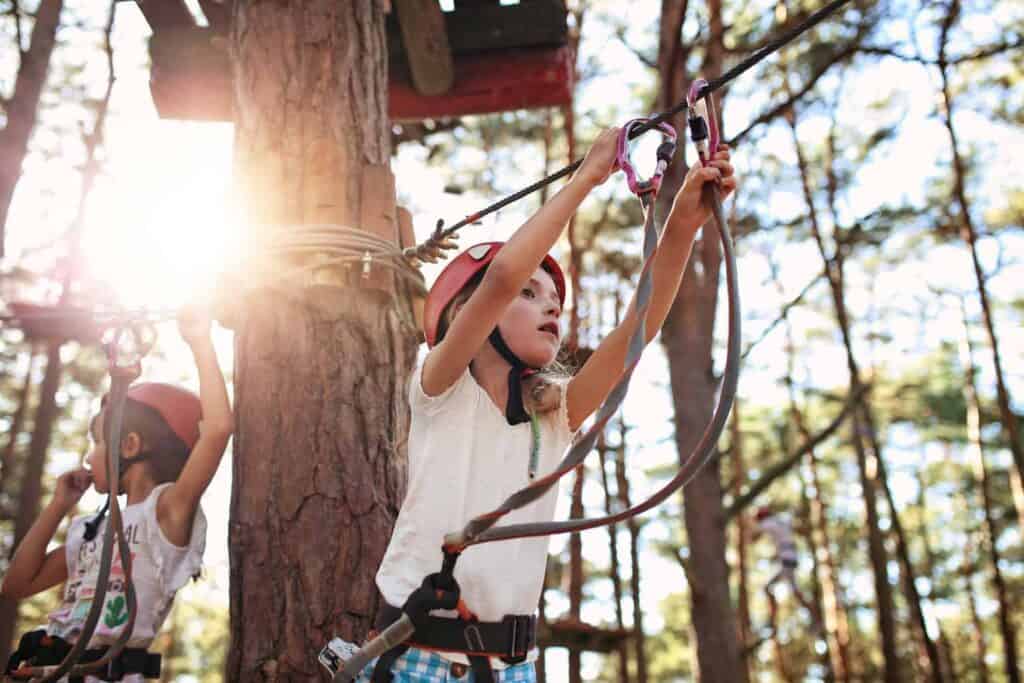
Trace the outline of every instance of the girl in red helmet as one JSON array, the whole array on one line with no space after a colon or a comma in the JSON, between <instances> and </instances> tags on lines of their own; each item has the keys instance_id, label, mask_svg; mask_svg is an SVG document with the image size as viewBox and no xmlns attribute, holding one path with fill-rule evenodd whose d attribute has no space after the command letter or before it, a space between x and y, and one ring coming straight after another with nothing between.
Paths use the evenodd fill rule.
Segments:
<instances>
[{"instance_id":1,"label":"girl in red helmet","mask_svg":"<svg viewBox=\"0 0 1024 683\"><path fill-rule=\"evenodd\" d=\"M128 496L122 519L132 556L132 575L138 602L136 622L122 659L123 681L140 681L154 673L154 656L145 652L170 609L175 592L199 571L205 543L206 521L198 502L217 469L234 425L223 377L210 337L210 319L203 314L192 313L179 318L179 330L192 351L199 374L200 396L169 384L139 383L128 389L123 418L120 490ZM67 472L58 478L54 496L19 545L0 589L3 595L20 600L65 581L62 603L49 616L46 628L26 634L8 664L8 672L24 665L57 663L81 630L95 591L105 518L103 514L75 517L68 528L66 545L46 552L58 526L91 485L100 493L107 493L108 409L105 402L89 427L93 445L87 457L89 468ZM88 648L99 651L116 640L128 618L124 589L125 577L119 554L115 552L102 615Z\"/></svg>"},{"instance_id":2,"label":"girl in red helmet","mask_svg":"<svg viewBox=\"0 0 1024 683\"><path fill-rule=\"evenodd\" d=\"M497 507L509 494L527 485L532 475L549 471L557 465L583 421L601 405L623 370L628 340L638 323L634 306L571 380L544 372L554 362L562 339L560 320L566 285L560 268L548 253L587 194L609 177L614 167L618 129L602 131L573 178L505 242L474 245L454 259L437 278L424 305L424 331L429 351L412 376L409 391L412 413L408 443L409 463L407 492L376 581L385 603L378 614L377 629L387 625L425 576L437 571L444 534L461 528L469 518ZM461 557L454 572L464 602L482 624L472 634L501 639L502 624L527 623L539 600L546 564L547 538L528 538L470 547ZM654 291L646 319L649 340L660 328L675 296L697 231L710 214L700 199L704 182L720 182L724 195L735 189L728 151L722 150L708 167L694 166L674 199L653 268ZM460 652L432 652L414 645L402 654L387 653L363 674L371 680L430 681L464 677L471 666L477 682L490 677ZM491 657L488 663L497 681L533 681L533 650L523 662ZM553 489L545 497L505 518L508 523L550 521L554 516L557 492Z\"/></svg>"}]
</instances>

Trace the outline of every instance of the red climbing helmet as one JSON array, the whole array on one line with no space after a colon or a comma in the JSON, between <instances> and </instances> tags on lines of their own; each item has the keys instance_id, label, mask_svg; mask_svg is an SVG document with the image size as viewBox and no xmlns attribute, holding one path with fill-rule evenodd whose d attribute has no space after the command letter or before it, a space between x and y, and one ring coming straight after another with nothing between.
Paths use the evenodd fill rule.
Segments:
<instances>
[{"instance_id":1,"label":"red climbing helmet","mask_svg":"<svg viewBox=\"0 0 1024 683\"><path fill-rule=\"evenodd\" d=\"M199 398L192 392L171 384L152 382L143 382L129 387L126 397L154 409L163 419L174 433L191 451L199 437L199 424L201 417L201 406ZM104 406L107 401L106 395L103 400Z\"/></svg>"},{"instance_id":2,"label":"red climbing helmet","mask_svg":"<svg viewBox=\"0 0 1024 683\"><path fill-rule=\"evenodd\" d=\"M466 285L472 278L488 266L505 242L494 241L481 243L470 247L454 258L441 272L431 288L425 301L423 318L424 332L428 346L432 347L436 344L439 325L442 313L452 300ZM564 305L566 289L563 271L554 258L547 255L541 265L552 277L561 302Z\"/></svg>"}]
</instances>

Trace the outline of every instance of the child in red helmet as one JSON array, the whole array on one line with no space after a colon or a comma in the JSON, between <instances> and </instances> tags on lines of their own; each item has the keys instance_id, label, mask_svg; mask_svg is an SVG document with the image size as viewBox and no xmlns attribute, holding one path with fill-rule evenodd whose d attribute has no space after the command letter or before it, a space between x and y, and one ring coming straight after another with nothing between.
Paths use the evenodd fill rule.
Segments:
<instances>
[{"instance_id":1,"label":"child in red helmet","mask_svg":"<svg viewBox=\"0 0 1024 683\"><path fill-rule=\"evenodd\" d=\"M573 178L505 242L476 244L455 258L438 277L424 304L424 332L430 351L413 374L409 390L412 414L408 443L409 463L407 492L376 581L385 603L378 614L377 629L385 627L425 577L439 569L444 534L461 528L472 517L492 509L536 475L554 470L583 421L598 408L622 374L628 340L638 325L634 305L573 378L561 378L546 372L558 353L562 337L560 319L566 291L562 270L548 253L587 194L609 177L614 167L618 129L602 131ZM528 538L470 547L461 557L454 571L464 603L480 618L472 633L502 633L500 626L533 614L543 585L548 539ZM721 150L708 168L694 166L675 197L653 268L654 289L645 323L648 340L660 329L675 296L697 231L710 214L700 199L704 182L720 182L724 195L735 189L728 151ZM431 681L465 677L469 665L479 682L478 659L471 663L463 653L412 648L396 657L393 650L365 670L363 680ZM533 650L523 663L489 657L492 677L499 681L534 681ZM551 520L554 516L557 493L554 488L536 502L507 516L508 524Z\"/></svg>"},{"instance_id":2,"label":"child in red helmet","mask_svg":"<svg viewBox=\"0 0 1024 683\"><path fill-rule=\"evenodd\" d=\"M205 543L206 521L198 502L215 473L234 427L223 376L210 338L210 319L195 311L179 318L179 330L193 352L200 380L200 396L169 384L139 383L128 389L123 418L120 490L128 496L122 517L132 557L132 575L138 602L136 621L126 651L123 681L138 682L151 672L152 655L144 653L169 611L175 592L199 570ZM59 476L53 498L19 544L0 590L6 596L20 600L65 581L62 603L49 616L46 628L26 634L7 666L10 672L22 664L49 663L75 642L93 603L105 520L103 513L76 517L71 521L65 546L46 552L61 520L71 511L91 484L100 494L109 491L107 476L108 408L105 401L89 427L93 445L86 459L90 469L78 469ZM88 649L101 649L116 640L128 618L125 595L125 577L119 554L115 552L102 614Z\"/></svg>"}]
</instances>

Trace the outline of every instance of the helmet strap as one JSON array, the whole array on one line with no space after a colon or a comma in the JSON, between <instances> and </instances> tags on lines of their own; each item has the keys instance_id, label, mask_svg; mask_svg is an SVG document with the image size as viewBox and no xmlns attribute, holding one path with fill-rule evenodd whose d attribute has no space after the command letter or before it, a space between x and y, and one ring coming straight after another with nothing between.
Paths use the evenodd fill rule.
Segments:
<instances>
[{"instance_id":1,"label":"helmet strap","mask_svg":"<svg viewBox=\"0 0 1024 683\"><path fill-rule=\"evenodd\" d=\"M501 335L498 327L495 327L489 337L489 341L495 349L511 366L508 376L508 394L505 411L505 416L509 425L516 425L530 421L530 417L525 409L522 398L522 380L536 373L537 369L528 366L512 352Z\"/></svg>"},{"instance_id":2,"label":"helmet strap","mask_svg":"<svg viewBox=\"0 0 1024 683\"><path fill-rule=\"evenodd\" d=\"M91 541L96 537L100 525L105 517L109 507L109 500L107 500L95 516L85 524L85 530L83 535L85 541ZM119 478L124 476L125 471L131 466L149 459L153 455L152 451L139 454L131 458L125 458L120 461L120 465Z\"/></svg>"}]
</instances>

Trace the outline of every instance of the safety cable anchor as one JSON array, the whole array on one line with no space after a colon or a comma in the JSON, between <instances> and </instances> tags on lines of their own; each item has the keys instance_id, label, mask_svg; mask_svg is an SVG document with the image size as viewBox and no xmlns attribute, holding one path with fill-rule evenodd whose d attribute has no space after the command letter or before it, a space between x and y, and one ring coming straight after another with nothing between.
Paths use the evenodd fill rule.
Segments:
<instances>
[{"instance_id":1,"label":"safety cable anchor","mask_svg":"<svg viewBox=\"0 0 1024 683\"><path fill-rule=\"evenodd\" d=\"M364 251L361 261L362 265L362 271L361 276L363 280L369 279L371 272L371 267L373 260L372 254L368 251Z\"/></svg>"}]
</instances>

